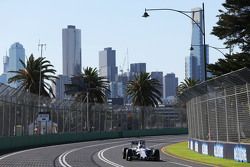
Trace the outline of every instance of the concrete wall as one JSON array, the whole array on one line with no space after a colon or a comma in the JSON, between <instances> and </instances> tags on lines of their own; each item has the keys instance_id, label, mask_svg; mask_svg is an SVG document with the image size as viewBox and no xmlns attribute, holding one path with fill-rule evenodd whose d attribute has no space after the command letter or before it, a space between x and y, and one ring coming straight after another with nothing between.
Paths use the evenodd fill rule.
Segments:
<instances>
[{"instance_id":1,"label":"concrete wall","mask_svg":"<svg viewBox=\"0 0 250 167\"><path fill-rule=\"evenodd\" d=\"M108 132L100 132L78 133L71 133L57 134L43 135L23 136L1 137L0 138L0 154L3 154L9 152L14 151L31 148L45 146L60 144L64 144L68 143L79 142L96 140L111 139L115 138L132 137L146 136L163 135L170 135L187 134L188 132L187 128L166 128L164 129L159 129L137 130L126 131Z\"/></svg>"}]
</instances>

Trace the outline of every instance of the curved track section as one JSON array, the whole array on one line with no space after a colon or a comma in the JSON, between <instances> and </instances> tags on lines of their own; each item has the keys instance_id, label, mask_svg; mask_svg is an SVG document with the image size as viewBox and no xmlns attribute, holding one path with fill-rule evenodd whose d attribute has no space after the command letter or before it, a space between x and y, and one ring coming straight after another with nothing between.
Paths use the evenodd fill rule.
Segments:
<instances>
[{"instance_id":1,"label":"curved track section","mask_svg":"<svg viewBox=\"0 0 250 167\"><path fill-rule=\"evenodd\" d=\"M19 166L20 167L68 167L114 167L148 167L169 166L192 167L204 166L181 160L171 157L161 153L161 161L156 162L152 161L138 161L140 160L128 161L122 159L122 148L129 146L131 140L135 140L139 138L121 138L123 139L115 139L95 141L77 143L45 147L21 151L6 155L0 157L0 166L3 167ZM162 136L144 137L140 138L146 140L147 146L151 147L160 148L166 145L177 142L182 141L187 139L187 136Z\"/></svg>"}]
</instances>

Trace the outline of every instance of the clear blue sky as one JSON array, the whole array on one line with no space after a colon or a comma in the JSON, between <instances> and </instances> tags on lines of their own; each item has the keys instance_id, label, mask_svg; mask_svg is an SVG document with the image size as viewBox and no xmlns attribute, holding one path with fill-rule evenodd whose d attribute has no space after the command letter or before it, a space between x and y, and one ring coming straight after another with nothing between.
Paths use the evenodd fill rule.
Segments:
<instances>
[{"instance_id":1,"label":"clear blue sky","mask_svg":"<svg viewBox=\"0 0 250 167\"><path fill-rule=\"evenodd\" d=\"M191 40L191 20L184 16L178 13L169 11L161 11L151 12L150 17L146 19L141 17L145 8L172 8L180 10L190 10L195 7L201 7L203 1L205 5L206 37L206 44L218 47L223 47L223 42L216 37L210 34L213 26L219 19L215 16L219 14L218 9L223 9L222 4L225 0L126 0L51 0L0 0L0 74L3 70L2 56L6 55L6 50L15 42L19 42L23 44L25 48L27 57L33 52L38 58L38 41L48 44L44 55L55 67L57 74L62 74L62 28L66 28L69 24L74 25L82 31L82 61L83 67L89 66L98 67L98 52L106 47L113 47L117 52L116 59L116 63L118 67L122 64L128 48L129 52L129 63L143 62L147 63L147 71L163 71L164 74L174 72L181 82L184 78L185 56L189 55L189 51ZM219 52L210 49L210 62L215 62L218 58L223 57Z\"/></svg>"}]
</instances>

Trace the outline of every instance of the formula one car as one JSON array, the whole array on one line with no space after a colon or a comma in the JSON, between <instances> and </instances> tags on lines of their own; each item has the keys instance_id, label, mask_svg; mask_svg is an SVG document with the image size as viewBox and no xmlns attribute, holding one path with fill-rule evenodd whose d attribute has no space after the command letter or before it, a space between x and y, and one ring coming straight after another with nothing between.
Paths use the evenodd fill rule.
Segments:
<instances>
[{"instance_id":1,"label":"formula one car","mask_svg":"<svg viewBox=\"0 0 250 167\"><path fill-rule=\"evenodd\" d=\"M159 161L160 159L160 153L158 149L151 148L147 148L144 140L139 140L137 141L132 141L131 143L131 147L129 148L124 148L123 151L123 159L126 159L127 161L136 160L150 160Z\"/></svg>"}]
</instances>

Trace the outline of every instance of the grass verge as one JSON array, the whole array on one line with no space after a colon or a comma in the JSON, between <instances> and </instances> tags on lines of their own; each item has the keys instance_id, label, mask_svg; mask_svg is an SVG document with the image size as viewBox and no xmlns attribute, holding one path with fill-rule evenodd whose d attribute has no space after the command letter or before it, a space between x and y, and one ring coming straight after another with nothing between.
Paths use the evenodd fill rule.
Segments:
<instances>
[{"instance_id":1,"label":"grass verge","mask_svg":"<svg viewBox=\"0 0 250 167\"><path fill-rule=\"evenodd\" d=\"M232 160L225 159L213 157L214 156L203 155L195 152L188 149L188 145L187 142L180 142L182 143L178 143L170 145L167 146L162 149L164 153L183 159L191 161L195 161L201 163L213 166L228 167L250 167L250 163L243 163Z\"/></svg>"}]
</instances>

